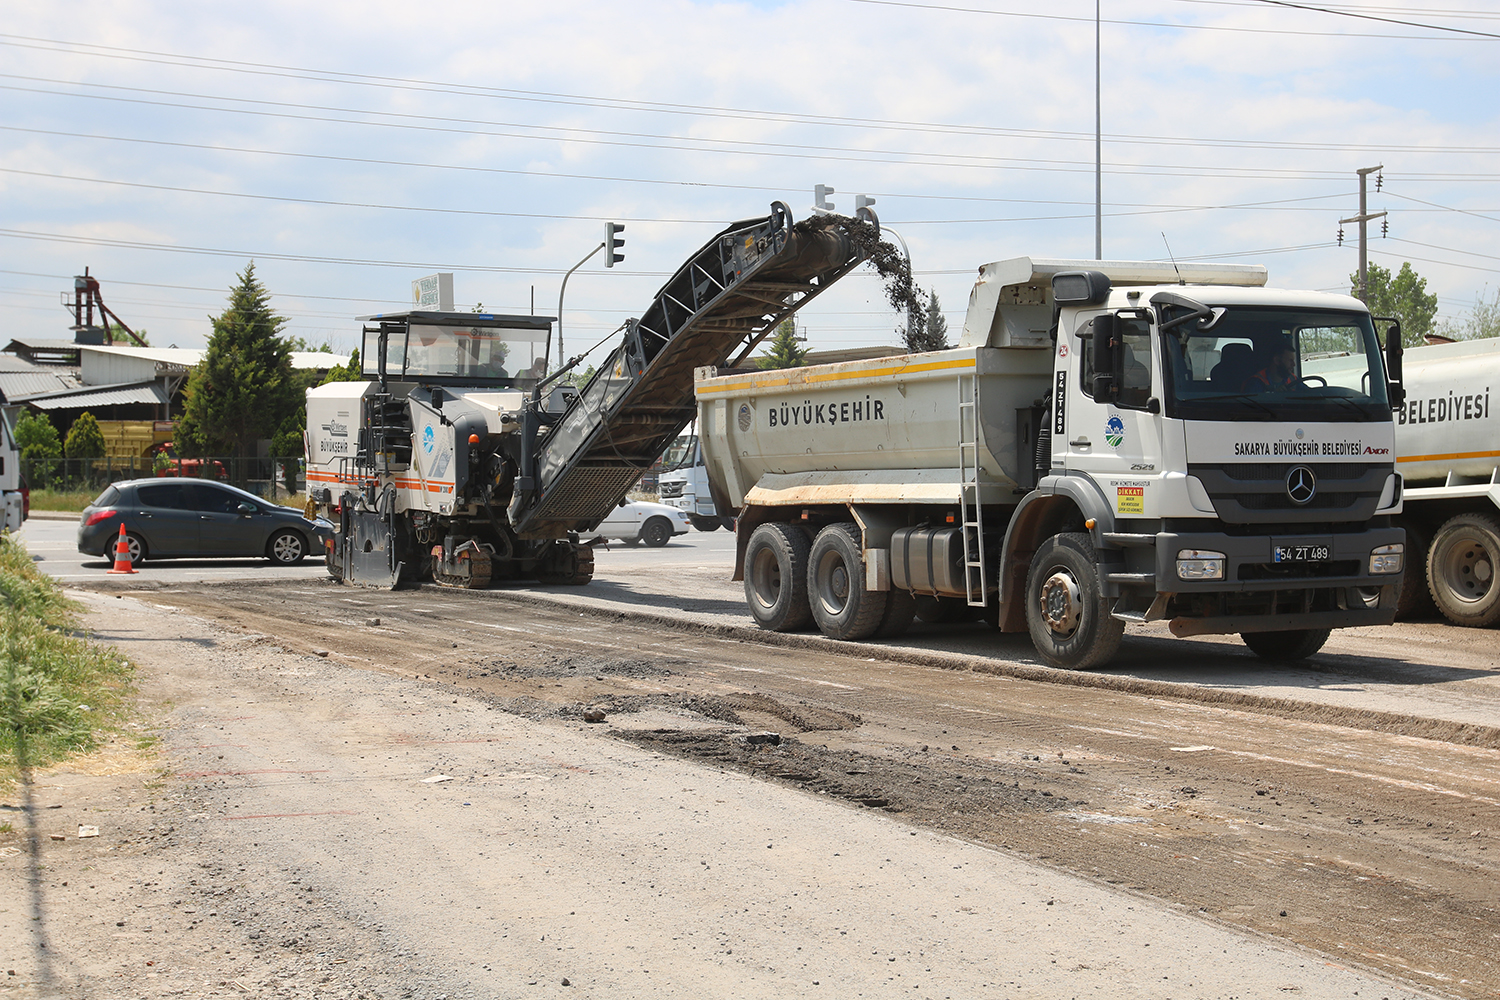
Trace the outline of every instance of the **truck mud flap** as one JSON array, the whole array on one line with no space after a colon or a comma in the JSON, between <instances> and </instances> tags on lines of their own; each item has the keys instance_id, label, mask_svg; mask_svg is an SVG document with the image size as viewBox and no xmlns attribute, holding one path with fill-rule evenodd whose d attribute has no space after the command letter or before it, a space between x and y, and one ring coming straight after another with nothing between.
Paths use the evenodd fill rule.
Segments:
<instances>
[{"instance_id":1,"label":"truck mud flap","mask_svg":"<svg viewBox=\"0 0 1500 1000\"><path fill-rule=\"evenodd\" d=\"M1393 624L1396 609L1387 609L1377 608L1281 615L1251 615L1198 618L1178 617L1169 622L1170 631L1177 637L1216 634L1234 634L1252 632L1269 632L1354 627Z\"/></svg>"},{"instance_id":2,"label":"truck mud flap","mask_svg":"<svg viewBox=\"0 0 1500 1000\"><path fill-rule=\"evenodd\" d=\"M357 510L344 507L337 554L343 581L368 588L394 590L400 580L403 564L395 559L395 542L389 525L384 517L377 512Z\"/></svg>"}]
</instances>

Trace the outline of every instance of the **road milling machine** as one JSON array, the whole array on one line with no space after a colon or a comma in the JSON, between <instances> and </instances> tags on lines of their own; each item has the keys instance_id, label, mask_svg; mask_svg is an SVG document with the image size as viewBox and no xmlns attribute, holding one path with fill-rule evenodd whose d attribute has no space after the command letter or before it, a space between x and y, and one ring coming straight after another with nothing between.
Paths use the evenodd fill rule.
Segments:
<instances>
[{"instance_id":1,"label":"road milling machine","mask_svg":"<svg viewBox=\"0 0 1500 1000\"><path fill-rule=\"evenodd\" d=\"M779 323L866 259L878 243L878 224L825 214L795 224L789 207L777 201L767 217L736 222L713 238L680 267L640 316L621 325L621 340L581 389L565 378L581 358L547 375L552 317L409 311L363 317L362 381L326 384L307 391L307 476L310 501L338 527L326 556L330 575L345 582L387 588L426 578L444 586L479 589L494 580L532 578L545 583L585 585L593 575L593 549L583 541L695 415L694 369L741 364Z\"/></svg>"}]
</instances>

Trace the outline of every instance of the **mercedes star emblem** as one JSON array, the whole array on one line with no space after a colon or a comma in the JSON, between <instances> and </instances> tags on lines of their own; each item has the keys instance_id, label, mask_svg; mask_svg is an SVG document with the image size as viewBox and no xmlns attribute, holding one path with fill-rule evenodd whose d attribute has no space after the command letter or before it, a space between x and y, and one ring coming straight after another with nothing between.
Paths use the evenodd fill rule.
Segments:
<instances>
[{"instance_id":1,"label":"mercedes star emblem","mask_svg":"<svg viewBox=\"0 0 1500 1000\"><path fill-rule=\"evenodd\" d=\"M1286 493L1295 504L1304 505L1312 500L1316 492L1316 476L1309 466L1299 465L1291 468L1286 477Z\"/></svg>"}]
</instances>

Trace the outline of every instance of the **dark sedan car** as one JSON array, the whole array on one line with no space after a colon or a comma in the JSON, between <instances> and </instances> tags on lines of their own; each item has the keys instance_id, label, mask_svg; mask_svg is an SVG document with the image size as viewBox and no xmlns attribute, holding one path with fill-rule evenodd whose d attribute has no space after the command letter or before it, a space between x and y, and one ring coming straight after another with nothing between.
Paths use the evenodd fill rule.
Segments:
<instances>
[{"instance_id":1,"label":"dark sedan car","mask_svg":"<svg viewBox=\"0 0 1500 1000\"><path fill-rule=\"evenodd\" d=\"M119 482L108 487L82 512L78 532L78 551L113 560L121 524L125 526L132 564L148 558L223 556L229 557L262 556L281 565L294 565L310 554L321 554L333 528L327 521L309 521L294 509L271 503L243 490L217 482L172 478L159 478Z\"/></svg>"}]
</instances>

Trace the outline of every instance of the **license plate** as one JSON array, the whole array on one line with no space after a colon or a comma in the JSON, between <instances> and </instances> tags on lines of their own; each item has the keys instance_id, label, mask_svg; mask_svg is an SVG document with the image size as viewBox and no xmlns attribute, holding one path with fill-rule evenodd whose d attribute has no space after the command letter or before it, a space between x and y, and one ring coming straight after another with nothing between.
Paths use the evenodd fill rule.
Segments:
<instances>
[{"instance_id":1,"label":"license plate","mask_svg":"<svg viewBox=\"0 0 1500 1000\"><path fill-rule=\"evenodd\" d=\"M1327 562L1330 558L1330 547L1325 544L1309 544L1305 545L1278 545L1273 547L1273 562L1277 563L1302 562Z\"/></svg>"}]
</instances>

